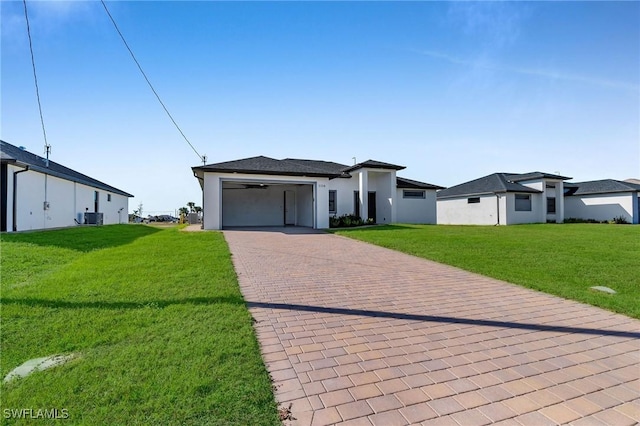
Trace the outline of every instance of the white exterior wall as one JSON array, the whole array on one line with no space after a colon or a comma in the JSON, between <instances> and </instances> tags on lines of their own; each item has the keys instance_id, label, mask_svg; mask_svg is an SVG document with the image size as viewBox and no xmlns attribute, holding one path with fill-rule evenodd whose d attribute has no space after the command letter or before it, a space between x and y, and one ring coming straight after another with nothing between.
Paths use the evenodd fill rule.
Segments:
<instances>
[{"instance_id":1,"label":"white exterior wall","mask_svg":"<svg viewBox=\"0 0 640 426\"><path fill-rule=\"evenodd\" d=\"M257 221L264 226L282 226L284 215L284 190L296 190L297 225L325 229L329 227L328 199L328 178L318 177L311 177L260 175L245 175L237 173L204 173L203 211L204 229L218 230L225 226L246 226ZM241 195L235 195L230 191L223 191L221 182L275 184L265 189L243 190ZM304 214L310 211L312 216ZM304 186L294 186L300 184Z\"/></svg>"},{"instance_id":2,"label":"white exterior wall","mask_svg":"<svg viewBox=\"0 0 640 426\"><path fill-rule=\"evenodd\" d=\"M354 195L355 191L358 191L358 179L353 177L351 178L338 178L330 180L328 184L329 190L336 190L337 203L335 216L340 216L348 214L354 214L355 210L354 199Z\"/></svg>"},{"instance_id":3,"label":"white exterior wall","mask_svg":"<svg viewBox=\"0 0 640 426\"><path fill-rule=\"evenodd\" d=\"M397 188L396 193L396 206L397 214L396 218L398 223L423 224L437 224L437 219L436 194L436 190L425 190L425 199L402 198L404 189ZM422 191L420 188L414 191ZM407 189L413 191L414 189Z\"/></svg>"},{"instance_id":4,"label":"white exterior wall","mask_svg":"<svg viewBox=\"0 0 640 426\"><path fill-rule=\"evenodd\" d=\"M360 207L360 217L366 220L370 215L368 208L368 192L376 192L376 223L392 223L396 222L397 209L395 204L396 186L396 170L388 170L361 168L355 171L352 174L357 183L355 190L359 191ZM352 207L351 212L355 209Z\"/></svg>"},{"instance_id":5,"label":"white exterior wall","mask_svg":"<svg viewBox=\"0 0 640 426\"><path fill-rule=\"evenodd\" d=\"M500 201L493 193L489 195L475 196L469 197L437 200L437 224L460 225L494 225L498 224L498 203L500 203L502 212L505 212L505 197L501 196ZM479 197L481 202L477 203L469 204L467 200L475 197ZM502 224L505 217L500 217Z\"/></svg>"},{"instance_id":6,"label":"white exterior wall","mask_svg":"<svg viewBox=\"0 0 640 426\"><path fill-rule=\"evenodd\" d=\"M507 214L503 216L501 211L501 224L512 225L510 224L541 223L546 222L545 218L546 210L546 198L543 197L543 193L525 194L531 196L531 211L515 211L515 197L516 193L508 193L502 196L506 201L506 210Z\"/></svg>"},{"instance_id":7,"label":"white exterior wall","mask_svg":"<svg viewBox=\"0 0 640 426\"><path fill-rule=\"evenodd\" d=\"M395 170L386 170L383 172L377 172L370 169L368 174L369 180L369 192L376 192L376 222L382 224L387 224L396 222L396 218L394 213L394 209L396 192L396 175Z\"/></svg>"},{"instance_id":8,"label":"white exterior wall","mask_svg":"<svg viewBox=\"0 0 640 426\"><path fill-rule=\"evenodd\" d=\"M16 201L17 231L45 229L76 226L75 219L83 218L86 206L90 212L94 212L94 191L99 191L99 211L104 214L104 224L126 223L128 219L128 197L99 189L64 179L29 170L17 175L17 197ZM13 213L13 172L23 170L22 168L8 165L7 186L7 231L13 231L14 220ZM107 202L107 194L111 194L111 202ZM44 202L49 202L46 210Z\"/></svg>"},{"instance_id":9,"label":"white exterior wall","mask_svg":"<svg viewBox=\"0 0 640 426\"><path fill-rule=\"evenodd\" d=\"M627 192L626 193L606 194L600 194L564 197L565 205L565 217L569 218L592 219L600 221L611 220L615 217L624 216L631 223L639 224L638 199L638 193Z\"/></svg>"},{"instance_id":10,"label":"white exterior wall","mask_svg":"<svg viewBox=\"0 0 640 426\"><path fill-rule=\"evenodd\" d=\"M563 223L564 219L564 184L562 180L550 180L547 179L543 180L538 180L527 182L519 182L520 184L543 192L543 195L541 199L542 207L541 217L537 218L534 222L541 222L554 221L557 223ZM556 198L556 214L547 214L547 198ZM549 184L555 185L555 189L545 187ZM524 222L516 222L520 224Z\"/></svg>"}]
</instances>

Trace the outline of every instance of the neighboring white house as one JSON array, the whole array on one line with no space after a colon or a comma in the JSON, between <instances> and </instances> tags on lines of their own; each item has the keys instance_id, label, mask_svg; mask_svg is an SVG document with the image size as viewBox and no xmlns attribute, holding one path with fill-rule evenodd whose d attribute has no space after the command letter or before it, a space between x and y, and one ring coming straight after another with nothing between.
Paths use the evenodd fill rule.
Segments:
<instances>
[{"instance_id":1,"label":"neighboring white house","mask_svg":"<svg viewBox=\"0 0 640 426\"><path fill-rule=\"evenodd\" d=\"M563 222L565 217L564 206L564 181L571 178L542 172L533 172L525 174L496 173L438 191L437 196L437 224L480 225L505 225L525 223Z\"/></svg>"},{"instance_id":2,"label":"neighboring white house","mask_svg":"<svg viewBox=\"0 0 640 426\"><path fill-rule=\"evenodd\" d=\"M609 221L622 216L630 223L636 224L640 223L640 184L627 181L619 181L610 179L565 184L565 218L591 219L602 221Z\"/></svg>"},{"instance_id":3,"label":"neighboring white house","mask_svg":"<svg viewBox=\"0 0 640 426\"><path fill-rule=\"evenodd\" d=\"M84 223L85 212L94 213L102 213L103 224L127 223L128 219L128 200L132 195L54 162L41 157L6 142L0 140L0 190L1 196L0 219L1 231L18 231L68 227Z\"/></svg>"},{"instance_id":4,"label":"neighboring white house","mask_svg":"<svg viewBox=\"0 0 640 426\"><path fill-rule=\"evenodd\" d=\"M443 187L398 177L395 173L405 167L371 160L351 166L331 162L288 158L280 160L262 156L243 159L193 167L194 174L199 180L203 193L204 229L250 226L280 226L294 225L321 229L329 228L329 217L350 214L372 219L376 223L436 223L435 191Z\"/></svg>"}]
</instances>

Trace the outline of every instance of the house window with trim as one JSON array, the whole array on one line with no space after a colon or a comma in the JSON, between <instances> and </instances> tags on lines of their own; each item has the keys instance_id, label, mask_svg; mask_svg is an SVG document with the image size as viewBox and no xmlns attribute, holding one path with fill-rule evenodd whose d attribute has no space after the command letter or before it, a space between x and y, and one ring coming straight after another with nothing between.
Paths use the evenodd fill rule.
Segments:
<instances>
[{"instance_id":1,"label":"house window with trim","mask_svg":"<svg viewBox=\"0 0 640 426\"><path fill-rule=\"evenodd\" d=\"M426 195L424 190L403 190L403 198L408 199L425 199Z\"/></svg>"},{"instance_id":2,"label":"house window with trim","mask_svg":"<svg viewBox=\"0 0 640 426\"><path fill-rule=\"evenodd\" d=\"M547 214L555 214L556 212L556 198L554 197L547 197Z\"/></svg>"},{"instance_id":3,"label":"house window with trim","mask_svg":"<svg viewBox=\"0 0 640 426\"><path fill-rule=\"evenodd\" d=\"M336 207L337 203L337 191L335 190L329 190L329 213L331 213L335 214L337 211Z\"/></svg>"},{"instance_id":4,"label":"house window with trim","mask_svg":"<svg viewBox=\"0 0 640 426\"><path fill-rule=\"evenodd\" d=\"M470 204L480 203L480 197L471 197L467 199L467 203Z\"/></svg>"},{"instance_id":5,"label":"house window with trim","mask_svg":"<svg viewBox=\"0 0 640 426\"><path fill-rule=\"evenodd\" d=\"M530 211L532 210L531 201L531 195L529 194L515 194L515 211Z\"/></svg>"},{"instance_id":6,"label":"house window with trim","mask_svg":"<svg viewBox=\"0 0 640 426\"><path fill-rule=\"evenodd\" d=\"M111 202L111 194L107 194L107 201L110 202Z\"/></svg>"}]
</instances>

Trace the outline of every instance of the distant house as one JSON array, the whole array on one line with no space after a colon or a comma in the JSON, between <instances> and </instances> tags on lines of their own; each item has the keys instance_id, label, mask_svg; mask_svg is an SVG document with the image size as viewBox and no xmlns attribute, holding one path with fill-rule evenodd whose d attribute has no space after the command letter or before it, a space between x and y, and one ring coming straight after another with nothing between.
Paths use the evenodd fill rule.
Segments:
<instances>
[{"instance_id":1,"label":"distant house","mask_svg":"<svg viewBox=\"0 0 640 426\"><path fill-rule=\"evenodd\" d=\"M608 220L619 217L623 217L630 223L636 224L640 223L640 184L627 181L620 181L609 179L565 184L566 191L565 200L565 217L569 218L590 219L601 221Z\"/></svg>"},{"instance_id":2,"label":"distant house","mask_svg":"<svg viewBox=\"0 0 640 426\"><path fill-rule=\"evenodd\" d=\"M405 167L378 161L370 160L350 166L333 162L290 158L280 160L261 156L194 167L192 169L203 190L204 229L246 226L299 226L323 229L328 228L330 217L351 214L380 223L408 222L413 223L436 223L436 190L443 187L396 176L396 172Z\"/></svg>"},{"instance_id":3,"label":"distant house","mask_svg":"<svg viewBox=\"0 0 640 426\"><path fill-rule=\"evenodd\" d=\"M0 230L4 232L45 229L76 226L85 222L85 212L101 214L103 224L127 223L128 219L128 200L132 195L78 172L29 152L21 148L0 140L0 192L1 196L0 219ZM95 220L101 215L89 215Z\"/></svg>"},{"instance_id":4,"label":"distant house","mask_svg":"<svg viewBox=\"0 0 640 426\"><path fill-rule=\"evenodd\" d=\"M508 173L496 173L438 191L437 196L437 224L486 225L505 225L526 223L563 222L565 217L564 206L564 181L572 178L542 172L533 172L524 174Z\"/></svg>"}]
</instances>

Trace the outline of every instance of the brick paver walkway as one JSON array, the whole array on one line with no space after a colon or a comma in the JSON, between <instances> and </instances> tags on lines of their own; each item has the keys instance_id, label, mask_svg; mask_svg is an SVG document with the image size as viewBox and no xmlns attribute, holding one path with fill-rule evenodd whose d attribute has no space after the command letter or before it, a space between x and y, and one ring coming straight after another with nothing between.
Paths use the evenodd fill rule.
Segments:
<instances>
[{"instance_id":1,"label":"brick paver walkway","mask_svg":"<svg viewBox=\"0 0 640 426\"><path fill-rule=\"evenodd\" d=\"M266 364L274 382L277 401L281 407L291 407L292 419L284 423L295 425L350 424L367 425L444 424L477 425L493 423L535 425L555 424L596 425L631 425L640 422L640 321L393 251L333 235L303 229L225 230L242 291L249 305Z\"/></svg>"}]
</instances>

